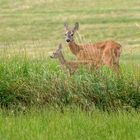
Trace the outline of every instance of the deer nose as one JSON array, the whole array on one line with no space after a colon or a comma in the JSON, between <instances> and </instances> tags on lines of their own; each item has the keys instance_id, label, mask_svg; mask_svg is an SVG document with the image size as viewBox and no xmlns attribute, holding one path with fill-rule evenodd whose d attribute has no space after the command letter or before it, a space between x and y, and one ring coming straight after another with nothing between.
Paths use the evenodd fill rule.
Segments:
<instances>
[{"instance_id":1,"label":"deer nose","mask_svg":"<svg viewBox=\"0 0 140 140\"><path fill-rule=\"evenodd\" d=\"M66 39L67 42L70 42L70 39Z\"/></svg>"}]
</instances>

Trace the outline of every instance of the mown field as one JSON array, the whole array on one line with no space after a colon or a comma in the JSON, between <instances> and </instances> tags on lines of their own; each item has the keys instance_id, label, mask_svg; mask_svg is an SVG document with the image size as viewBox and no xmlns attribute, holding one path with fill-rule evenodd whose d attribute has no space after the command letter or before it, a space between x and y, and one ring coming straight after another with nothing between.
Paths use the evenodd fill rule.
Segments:
<instances>
[{"instance_id":1,"label":"mown field","mask_svg":"<svg viewBox=\"0 0 140 140\"><path fill-rule=\"evenodd\" d=\"M105 1L99 0L72 0L33 0L1 0L0 3L0 104L1 108L0 115L0 139L51 139L112 139L129 140L140 139L139 130L140 125L138 121L140 116L139 114L140 106L140 18L140 0L109 0ZM122 53L120 61L121 67L120 75L113 74L108 68L104 67L97 71L89 71L83 68L79 69L73 76L69 77L67 72L62 69L58 61L50 59L50 55L60 42L64 48L63 52L67 60L74 60L75 58L70 51L64 39L64 22L68 22L72 27L76 21L80 23L80 27L75 36L76 42L80 44L85 43L97 42L103 40L115 40L122 45Z\"/></svg>"}]
</instances>

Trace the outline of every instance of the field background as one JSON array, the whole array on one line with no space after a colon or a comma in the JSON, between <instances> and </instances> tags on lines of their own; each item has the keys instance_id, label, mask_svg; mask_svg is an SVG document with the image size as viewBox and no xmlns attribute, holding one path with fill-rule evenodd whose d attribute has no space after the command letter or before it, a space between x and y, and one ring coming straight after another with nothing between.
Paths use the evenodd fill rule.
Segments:
<instances>
[{"instance_id":1,"label":"field background","mask_svg":"<svg viewBox=\"0 0 140 140\"><path fill-rule=\"evenodd\" d=\"M99 140L104 139L109 140L139 140L140 136L139 132L140 128L139 118L140 119L139 109L140 107L140 52L140 0L76 0L0 0L0 103L1 107L0 112L0 140L7 140L31 139L44 140L60 140L64 139L87 140L95 139ZM68 22L72 28L75 22L80 22L79 32L75 34L75 39L79 44L86 43L92 43L104 40L112 39L120 43L123 47L121 57L122 77L119 79L109 73L93 75L84 70L77 73L71 78L61 70L56 60L50 60L49 56L60 42L63 44L65 57L70 60L75 58L71 53L64 39L64 22ZM96 103L96 97L99 97L100 101ZM42 108L43 103L49 105ZM93 104L94 99L97 107Z\"/></svg>"},{"instance_id":2,"label":"field background","mask_svg":"<svg viewBox=\"0 0 140 140\"><path fill-rule=\"evenodd\" d=\"M135 1L127 0L110 0L104 1L100 0L98 1L86 0L88 1L80 0L71 1L67 0L33 0L1 0L0 3L0 48L12 48L11 52L14 48L18 48L15 52L19 53L19 48L21 49L25 48L29 55L34 56L42 55L46 57L49 51L53 50L60 42L65 46L67 45L64 40L64 28L63 26L64 22L68 22L72 27L76 21L80 23L80 28L79 30L80 38L77 34L77 40L81 43L85 43L96 42L102 40L113 39L121 43L123 47L123 55L125 60L131 60L130 55L134 54L133 58L134 58L137 63L139 59L140 45L140 26L139 28L135 25L140 23L140 4L139 0L133 0ZM70 52L68 51L70 50L66 47L66 51Z\"/></svg>"}]
</instances>

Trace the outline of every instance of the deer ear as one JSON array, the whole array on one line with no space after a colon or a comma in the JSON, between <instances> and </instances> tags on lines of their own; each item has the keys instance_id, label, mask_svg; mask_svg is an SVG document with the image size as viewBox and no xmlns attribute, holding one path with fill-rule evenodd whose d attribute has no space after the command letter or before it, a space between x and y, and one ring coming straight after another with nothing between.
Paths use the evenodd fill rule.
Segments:
<instances>
[{"instance_id":1,"label":"deer ear","mask_svg":"<svg viewBox=\"0 0 140 140\"><path fill-rule=\"evenodd\" d=\"M68 29L68 24L66 23L64 23L64 27L67 32Z\"/></svg>"},{"instance_id":2,"label":"deer ear","mask_svg":"<svg viewBox=\"0 0 140 140\"><path fill-rule=\"evenodd\" d=\"M75 31L79 29L79 23L77 21L75 24L75 28L74 26L73 31Z\"/></svg>"}]
</instances>

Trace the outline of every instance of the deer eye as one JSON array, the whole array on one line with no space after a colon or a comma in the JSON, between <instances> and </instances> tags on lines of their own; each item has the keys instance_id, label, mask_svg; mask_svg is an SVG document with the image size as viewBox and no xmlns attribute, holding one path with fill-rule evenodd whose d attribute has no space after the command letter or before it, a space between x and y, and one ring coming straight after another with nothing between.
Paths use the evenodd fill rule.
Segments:
<instances>
[{"instance_id":1,"label":"deer eye","mask_svg":"<svg viewBox=\"0 0 140 140\"><path fill-rule=\"evenodd\" d=\"M73 34L70 35L73 36Z\"/></svg>"}]
</instances>

